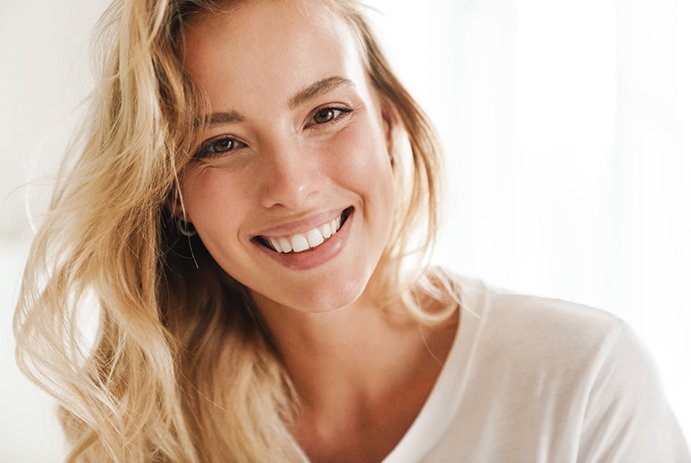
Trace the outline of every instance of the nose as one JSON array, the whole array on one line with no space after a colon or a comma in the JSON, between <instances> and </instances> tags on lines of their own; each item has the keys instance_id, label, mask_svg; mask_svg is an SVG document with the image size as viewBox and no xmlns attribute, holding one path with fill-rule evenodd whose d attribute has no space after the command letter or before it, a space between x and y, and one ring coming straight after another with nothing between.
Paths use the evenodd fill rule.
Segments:
<instances>
[{"instance_id":1,"label":"nose","mask_svg":"<svg viewBox=\"0 0 691 463\"><path fill-rule=\"evenodd\" d=\"M299 209L306 206L309 202L322 187L324 178L317 153L315 153L293 141L282 140L264 148L261 178L262 178L261 198L262 206L269 208L281 206L291 209Z\"/></svg>"}]
</instances>

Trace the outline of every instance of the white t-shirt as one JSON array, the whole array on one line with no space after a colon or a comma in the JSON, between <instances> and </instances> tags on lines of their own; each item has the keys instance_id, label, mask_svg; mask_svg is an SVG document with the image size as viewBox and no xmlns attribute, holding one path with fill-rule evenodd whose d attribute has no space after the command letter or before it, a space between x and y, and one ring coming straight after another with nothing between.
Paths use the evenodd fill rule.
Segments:
<instances>
[{"instance_id":1,"label":"white t-shirt","mask_svg":"<svg viewBox=\"0 0 691 463\"><path fill-rule=\"evenodd\" d=\"M602 311L562 301L507 293L489 288L479 281L461 278L462 297L460 328L437 382L416 420L383 463L447 462L496 463L582 463L691 463L688 448L665 398L651 358L627 325L614 316Z\"/></svg>"}]
</instances>

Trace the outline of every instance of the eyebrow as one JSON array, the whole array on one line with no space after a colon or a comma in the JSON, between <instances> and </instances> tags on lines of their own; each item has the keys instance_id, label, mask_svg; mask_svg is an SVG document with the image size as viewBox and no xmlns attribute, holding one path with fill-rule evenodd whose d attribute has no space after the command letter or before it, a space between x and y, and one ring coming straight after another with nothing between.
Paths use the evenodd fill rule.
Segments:
<instances>
[{"instance_id":1,"label":"eyebrow","mask_svg":"<svg viewBox=\"0 0 691 463\"><path fill-rule=\"evenodd\" d=\"M288 106L292 109L307 101L320 96L336 88L344 85L353 86L353 82L340 76L333 76L318 81L310 85L289 99Z\"/></svg>"},{"instance_id":2,"label":"eyebrow","mask_svg":"<svg viewBox=\"0 0 691 463\"><path fill-rule=\"evenodd\" d=\"M232 111L220 112L216 112L211 114L205 121L211 126L222 124L226 124L231 123L240 122L244 121L244 117L236 111Z\"/></svg>"},{"instance_id":3,"label":"eyebrow","mask_svg":"<svg viewBox=\"0 0 691 463\"><path fill-rule=\"evenodd\" d=\"M334 89L344 85L351 86L355 86L351 80L338 76L332 76L315 82L311 84L297 93L288 100L288 108L293 109L309 100L313 99L325 94ZM240 122L244 122L244 117L236 111L232 111L215 112L201 119L211 126Z\"/></svg>"}]
</instances>

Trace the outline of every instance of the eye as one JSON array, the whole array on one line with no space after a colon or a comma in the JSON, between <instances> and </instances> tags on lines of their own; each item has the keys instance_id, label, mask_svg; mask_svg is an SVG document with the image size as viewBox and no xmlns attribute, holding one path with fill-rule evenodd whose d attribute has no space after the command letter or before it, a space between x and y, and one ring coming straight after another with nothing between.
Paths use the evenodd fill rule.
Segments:
<instances>
[{"instance_id":1,"label":"eye","mask_svg":"<svg viewBox=\"0 0 691 463\"><path fill-rule=\"evenodd\" d=\"M339 119L347 114L352 112L352 109L339 107L325 107L316 111L313 115L308 122L307 126L317 125L320 124L324 124L335 121Z\"/></svg>"},{"instance_id":2,"label":"eye","mask_svg":"<svg viewBox=\"0 0 691 463\"><path fill-rule=\"evenodd\" d=\"M195 154L195 158L199 159L217 157L239 149L246 146L244 143L230 136L225 135L220 137L204 142L200 148Z\"/></svg>"}]
</instances>

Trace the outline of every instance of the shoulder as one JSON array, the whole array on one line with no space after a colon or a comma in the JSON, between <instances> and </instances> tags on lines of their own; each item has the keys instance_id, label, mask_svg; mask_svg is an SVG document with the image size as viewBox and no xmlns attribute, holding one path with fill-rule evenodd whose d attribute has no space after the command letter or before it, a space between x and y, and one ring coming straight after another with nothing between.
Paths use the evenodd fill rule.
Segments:
<instances>
[{"instance_id":1,"label":"shoulder","mask_svg":"<svg viewBox=\"0 0 691 463\"><path fill-rule=\"evenodd\" d=\"M497 350L510 349L514 355L523 354L534 360L555 358L586 361L590 362L602 360L628 326L618 317L605 311L580 304L557 299L521 294L489 286L480 280L458 277L461 297L461 310L467 318L473 317L477 320L478 330L476 334L484 341L491 341L487 347Z\"/></svg>"},{"instance_id":2,"label":"shoulder","mask_svg":"<svg viewBox=\"0 0 691 463\"><path fill-rule=\"evenodd\" d=\"M688 452L675 419L669 407L652 357L633 330L620 318L599 309L560 300L519 294L490 287L477 280L459 278L462 300L462 317L477 328L468 331L473 343L472 353L467 357L470 384L468 388L476 402L486 396L488 388L492 391L492 399L482 411L482 417L498 417L497 422L520 426L512 417L519 416L545 430L559 426L560 432L553 436L578 445L579 461L688 461Z\"/></svg>"},{"instance_id":3,"label":"shoulder","mask_svg":"<svg viewBox=\"0 0 691 463\"><path fill-rule=\"evenodd\" d=\"M481 281L461 278L459 282L462 296L461 323L474 329L466 329L467 342L474 344L466 360L471 364L469 371L479 384L491 381L497 385L501 384L519 403L526 397L549 401L564 401L568 396L571 407L581 408L582 412L597 398L592 394L606 382L608 390L617 389L616 394L631 397L631 403L644 398L646 393L661 394L654 362L640 340L623 320L605 311L579 304L556 299L519 294L487 286Z\"/></svg>"}]
</instances>

